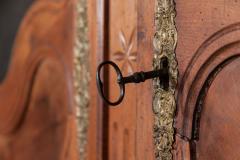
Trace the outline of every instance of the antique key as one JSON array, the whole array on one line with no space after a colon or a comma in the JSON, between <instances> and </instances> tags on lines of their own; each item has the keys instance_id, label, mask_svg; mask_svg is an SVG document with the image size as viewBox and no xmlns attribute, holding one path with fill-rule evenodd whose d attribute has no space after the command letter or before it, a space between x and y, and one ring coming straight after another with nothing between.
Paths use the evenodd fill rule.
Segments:
<instances>
[{"instance_id":1,"label":"antique key","mask_svg":"<svg viewBox=\"0 0 240 160\"><path fill-rule=\"evenodd\" d=\"M159 78L160 80L160 85L164 90L168 90L169 86L169 72L168 61L167 57L163 57L160 63L161 65L160 69L146 72L137 72L129 76L125 77L124 78L119 68L114 62L110 61L106 61L102 63L98 66L96 79L97 81L97 85L99 93L103 100L108 104L114 106L119 105L122 101L125 95L125 84L132 83L138 83L145 82L145 80L156 78ZM115 70L117 74L117 83L119 84L120 90L120 95L117 101L115 102L110 102L110 100L108 100L104 94L103 85L100 75L101 75L101 72L102 68L106 65L111 65Z\"/></svg>"}]
</instances>

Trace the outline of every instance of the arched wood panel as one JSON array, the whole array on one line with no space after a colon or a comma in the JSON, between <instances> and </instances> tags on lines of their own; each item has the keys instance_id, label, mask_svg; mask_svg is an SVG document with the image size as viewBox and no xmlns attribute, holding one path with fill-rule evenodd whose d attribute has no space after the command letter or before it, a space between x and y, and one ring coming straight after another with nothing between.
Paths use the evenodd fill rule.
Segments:
<instances>
[{"instance_id":1,"label":"arched wood panel","mask_svg":"<svg viewBox=\"0 0 240 160\"><path fill-rule=\"evenodd\" d=\"M193 159L198 158L198 150L196 150L197 144L201 141L205 144L206 137L208 134L212 135L208 138L212 138L216 136L212 133L213 126L207 126L207 131L201 134L201 123L205 124L210 120L216 122L221 129L221 121L218 121L218 119L215 119L214 112L219 109L217 104L215 110L210 112L206 112L205 111L206 115L202 115L202 111L204 111L205 101L208 97L212 97L216 98L210 102L214 103L218 103L220 101L225 102L229 100L224 95L236 97L236 93L226 92L218 90L214 93L209 94L208 91L215 79L222 70L229 65L234 61L239 60L240 55L239 52L240 42L235 42L225 46L221 48L215 53L213 53L210 57L198 71L194 80L191 85L186 102L184 115L182 121L182 130L181 134L177 133L176 141L177 145L181 146L181 152L186 152L183 159L188 159L185 157L192 157ZM202 143L202 148L211 148L215 146L220 146L219 149L225 143L218 145L216 144L221 141L220 138L219 141L217 141L210 146L204 146ZM238 112L235 112L236 115L226 114L221 114L222 118L225 117L225 119L237 117ZM206 121L202 120L201 116L206 116L209 118L206 123ZM230 76L225 76L226 79L221 78L227 83ZM235 106L239 106L239 103L237 101L233 101ZM234 80L229 85L237 86ZM219 89L220 88L224 87L223 84L218 84ZM223 96L214 97L222 92ZM178 137L184 140L182 141L178 141ZM212 105L208 105L207 108L212 108ZM202 152L202 155L207 155L206 152ZM178 121L179 123L181 119L179 117ZM229 121L225 123L233 123ZM228 109L230 107L224 106ZM228 143L232 143L229 140ZM234 143L234 139L232 138L232 139ZM221 157L221 155L217 157ZM227 130L230 131L230 129Z\"/></svg>"},{"instance_id":2,"label":"arched wood panel","mask_svg":"<svg viewBox=\"0 0 240 160\"><path fill-rule=\"evenodd\" d=\"M238 159L240 156L239 148L240 142L238 136L240 133L239 117L240 109L240 98L239 100L240 92L239 69L240 65L240 61L239 57L234 57L225 61L216 68L211 74L208 79L205 83L200 93L194 115L193 129L194 137L192 157L196 159L203 160L220 159Z\"/></svg>"},{"instance_id":3,"label":"arched wood panel","mask_svg":"<svg viewBox=\"0 0 240 160\"><path fill-rule=\"evenodd\" d=\"M73 57L72 58L74 39L74 2L71 0L35 0L25 14L17 31L12 50L9 66L7 69L6 76L0 85L0 160L24 160L37 159L56 160L77 159L75 113L73 97L72 63Z\"/></svg>"},{"instance_id":4,"label":"arched wood panel","mask_svg":"<svg viewBox=\"0 0 240 160\"><path fill-rule=\"evenodd\" d=\"M178 44L177 51L177 55L179 66L179 81L176 95L177 99L177 111L175 121L176 134L175 139L175 145L173 149L174 159L199 159L210 160L215 159L219 160L232 159L238 159L238 136L232 136L239 133L237 124L239 111L238 107L240 104L238 90L239 86L238 79L238 71L240 52L240 39L239 6L239 1L230 0L227 2L223 0L215 0L211 1L203 0L198 2L182 1L176 1L177 12Z\"/></svg>"}]
</instances>

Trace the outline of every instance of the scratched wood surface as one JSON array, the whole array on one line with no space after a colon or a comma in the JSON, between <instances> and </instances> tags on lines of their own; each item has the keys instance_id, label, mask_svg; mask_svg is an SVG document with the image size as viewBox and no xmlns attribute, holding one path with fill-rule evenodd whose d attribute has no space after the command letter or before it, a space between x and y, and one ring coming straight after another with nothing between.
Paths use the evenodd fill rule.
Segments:
<instances>
[{"instance_id":1,"label":"scratched wood surface","mask_svg":"<svg viewBox=\"0 0 240 160\"><path fill-rule=\"evenodd\" d=\"M69 159L73 160L78 159L76 147L76 136L75 111L73 101L72 61L73 59L72 55L74 30L74 3L70 0L36 0L28 10L22 20L16 36L12 50L12 54L6 76L0 86L0 160L65 160Z\"/></svg>"}]
</instances>

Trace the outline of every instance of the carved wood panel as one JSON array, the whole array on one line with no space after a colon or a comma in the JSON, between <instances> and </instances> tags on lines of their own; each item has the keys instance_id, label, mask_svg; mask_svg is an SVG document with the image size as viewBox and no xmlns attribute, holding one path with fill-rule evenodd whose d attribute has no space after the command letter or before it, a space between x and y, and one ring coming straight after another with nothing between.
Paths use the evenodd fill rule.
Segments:
<instances>
[{"instance_id":1,"label":"carved wood panel","mask_svg":"<svg viewBox=\"0 0 240 160\"><path fill-rule=\"evenodd\" d=\"M139 160L164 159L231 159L238 157L237 149L229 150L239 143L233 144L234 139L238 140L237 135L233 140L230 136L222 140L216 140L232 133L238 135L238 128L232 125L227 126L228 122L236 125L239 105L238 96L238 78L240 29L239 20L240 13L238 12L240 4L239 0L215 0L211 1L203 0L199 2L183 0L174 2L170 0L146 1L111 1L103 0L96 4L94 0L90 3L95 7L95 13L102 13L91 22L92 29L91 38L94 45L92 56L94 60L94 67L103 60L114 60L124 70L124 75L139 70L151 70L153 57L156 61L162 55L167 55L172 61L172 70L171 95L165 97L172 97L168 102L173 102L164 111L161 105L161 94L153 94L151 81L137 86L127 86L126 97L122 105L118 108L108 109L97 96L95 82L92 86L92 94L96 97L92 105L91 117L98 116L91 119L92 128L89 135L94 135L95 140L91 140L91 146L95 146L96 155L89 154L90 159L135 159ZM105 76L106 88L111 99L117 98L118 89L114 82L114 72L110 69ZM169 128L169 136L161 133L165 133L160 125L155 124L160 121L169 110L170 119L167 124ZM176 44L176 32L174 24L175 13L173 8L176 4L176 22L178 37L176 55L179 67L179 76L176 94L177 64L174 55L174 48ZM156 95L156 104L153 110L161 108L162 114L154 114L151 107L153 100L152 95ZM173 130L172 125L175 106L173 98L177 99L177 111ZM225 149L233 154L221 155L225 152L219 153L223 144ZM226 82L231 77L232 86ZM227 111L228 108L230 113L226 113L226 117L222 114ZM157 8L154 16L154 8L157 4ZM95 69L91 73L95 77ZM155 150L154 147L153 134L155 139ZM154 67L158 67L157 61ZM153 133L154 123L156 127ZM171 139L174 133L175 138ZM154 150L157 151L154 157ZM132 32L136 29L136 33ZM221 129L221 121L223 125ZM174 141L174 145L170 144Z\"/></svg>"},{"instance_id":2,"label":"carved wood panel","mask_svg":"<svg viewBox=\"0 0 240 160\"><path fill-rule=\"evenodd\" d=\"M152 70L153 48L153 37L155 32L154 27L154 12L155 2L142 0L116 0L112 1L102 0L98 1L93 0L89 1L90 11L89 15L90 19L90 36L92 69L91 74L94 78L96 74L96 68L99 63L105 60L111 60L117 63L122 70L124 76L137 71L148 71ZM154 159L153 126L152 97L152 81L148 81L143 84L132 84L126 86L126 94L123 103L116 108L111 108L102 102L98 95L95 80L91 84L91 94L90 113L90 127L89 134L88 159L91 160L95 159L102 160L112 159L117 160L134 160L145 159L150 160ZM114 71L110 69L106 72L104 77L104 84L107 85L106 90L111 100L117 98L119 89L116 84L116 75Z\"/></svg>"},{"instance_id":3,"label":"carved wood panel","mask_svg":"<svg viewBox=\"0 0 240 160\"><path fill-rule=\"evenodd\" d=\"M137 9L136 11L137 1L135 0L130 1L126 0L116 0L109 3L109 50L109 59L112 60L118 64L122 71L123 75L128 75L133 73L137 71L136 63L138 58L137 53ZM136 89L136 85L129 85L126 89L126 93L124 101L117 108L109 109L109 120L108 124L109 128L108 133L109 159L114 159L119 160L130 159L135 160L136 158L135 152L136 148L135 144L136 144L136 112L136 96L137 98ZM119 90L116 84L116 73L110 69L109 74L109 95L110 99L116 99L119 94Z\"/></svg>"},{"instance_id":4,"label":"carved wood panel","mask_svg":"<svg viewBox=\"0 0 240 160\"><path fill-rule=\"evenodd\" d=\"M76 145L76 135L75 112L73 100L72 62L74 22L74 5L73 1L65 0L58 0L54 1L44 0L35 0L33 4L30 6L22 20L14 41L11 58L5 79L0 85L0 160L24 160L37 159L56 160L77 159L78 154L75 149Z\"/></svg>"},{"instance_id":5,"label":"carved wood panel","mask_svg":"<svg viewBox=\"0 0 240 160\"><path fill-rule=\"evenodd\" d=\"M177 1L177 25L179 37L177 51L177 56L179 63L180 78L179 81L177 97L178 104L176 122L176 142L174 150L174 159L202 159L206 160L215 159L235 159L239 157L237 149L235 150L237 144L238 138L229 135L238 133L238 125L234 122L238 120L237 116L239 103L238 99L238 71L237 67L239 63L239 50L240 30L238 18L239 16L238 8L240 5L239 1L222 1L203 1L196 3L190 2L186 3Z\"/></svg>"},{"instance_id":6,"label":"carved wood panel","mask_svg":"<svg viewBox=\"0 0 240 160\"><path fill-rule=\"evenodd\" d=\"M200 102L198 106L202 103L201 112L197 112L200 119L195 133L198 133L197 141L195 141L195 154L191 155L196 158L201 160L210 159L238 159L240 155L238 146L240 145L238 138L237 138L240 132L239 127L239 117L238 115L240 111L239 108L240 101L239 100L239 83L239 56L227 60L222 64L218 68L218 73L215 72L216 77L214 79L210 87L203 88L207 91L204 99Z\"/></svg>"}]
</instances>

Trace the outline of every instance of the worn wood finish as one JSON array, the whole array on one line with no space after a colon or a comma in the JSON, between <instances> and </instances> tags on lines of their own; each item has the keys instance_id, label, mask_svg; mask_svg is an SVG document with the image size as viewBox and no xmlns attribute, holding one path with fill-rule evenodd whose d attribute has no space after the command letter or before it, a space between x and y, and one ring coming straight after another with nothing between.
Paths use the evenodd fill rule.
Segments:
<instances>
[{"instance_id":1,"label":"worn wood finish","mask_svg":"<svg viewBox=\"0 0 240 160\"><path fill-rule=\"evenodd\" d=\"M109 6L110 10L109 12L110 16L109 23L109 39L110 43L109 50L109 59L117 63L121 69L123 75L127 75L137 71L136 63L138 55L137 48L137 11L136 9L137 1L135 0L130 1L126 0L114 0L116 1L111 1ZM117 159L121 160L126 159L136 159L136 145L135 147L136 141L136 91L137 85L131 84L126 87L125 97L123 103L116 108L111 108L109 111L109 148L108 159ZM111 70L109 72L109 95L110 99L115 100L119 97L119 89L116 83L116 75L115 71Z\"/></svg>"},{"instance_id":2,"label":"worn wood finish","mask_svg":"<svg viewBox=\"0 0 240 160\"><path fill-rule=\"evenodd\" d=\"M179 81L176 94L177 104L177 112L175 120L175 142L173 150L173 158L177 160L180 159L202 159L206 160L219 159L236 159L240 156L237 150L239 129L238 123L239 105L239 74L238 74L240 50L240 23L238 19L240 16L239 10L240 2L236 0L225 1L223 0L214 0L210 1L204 0L198 2L183 0L176 0L177 17L178 43L176 52L179 66ZM103 60L114 60L122 68L124 75L141 70L151 70L152 62L152 38L154 34L154 10L155 2L140 0L136 1L120 0L122 1L99 1L96 3L92 2L91 15L102 15L91 21L93 32L90 36L93 42L93 66L95 66ZM153 123L151 106L152 96L152 88L151 81L136 85L127 85L126 96L124 101L118 108L110 109L104 114L101 101L97 98L92 102L93 106L90 113L92 125L89 131L89 160L100 159L112 159L123 160L127 159L136 160L154 159L154 152L152 138L152 127ZM110 69L105 76L107 84L108 94L111 99L117 98L118 93L118 89L115 83L114 71ZM91 89L93 96L97 97L96 86L94 83ZM95 68L91 73L95 77ZM103 4L105 8L97 8ZM90 146L94 146L92 151ZM103 115L106 116L104 121ZM93 152L97 150L101 152Z\"/></svg>"},{"instance_id":3,"label":"worn wood finish","mask_svg":"<svg viewBox=\"0 0 240 160\"><path fill-rule=\"evenodd\" d=\"M89 106L89 126L88 135L87 158L89 160L106 160L108 150L107 146L108 132L107 126L108 128L108 109L103 103L99 95L98 95L95 77L96 75L96 69L99 63L103 61L107 55L108 47L108 26L108 9L107 4L108 6L107 0L88 0L88 17L89 33L90 53L90 57L89 55L91 67L90 72L92 80L90 82L89 92L91 98ZM103 77L103 82L107 81L107 77Z\"/></svg>"},{"instance_id":4,"label":"worn wood finish","mask_svg":"<svg viewBox=\"0 0 240 160\"><path fill-rule=\"evenodd\" d=\"M155 158L153 136L153 123L154 125L153 114L152 103L153 91L152 80L148 80L142 84L138 85L136 91L137 89L136 102L137 102L136 107L136 112L137 116L136 121L136 160L154 160ZM155 1L137 0L138 22L138 29L137 34L138 52L137 71L148 71L153 70L152 63L153 65L153 39L155 31L155 22L154 18L149 17L154 17L155 13Z\"/></svg>"},{"instance_id":5,"label":"worn wood finish","mask_svg":"<svg viewBox=\"0 0 240 160\"><path fill-rule=\"evenodd\" d=\"M238 139L239 133L240 135L239 122L240 118L239 117L240 110L239 106L240 102L239 96L240 94L240 90L238 86L240 85L239 76L240 59L238 58L227 62L224 67L222 66L221 70L215 78L213 82L208 91L203 103L201 115L201 119L199 131L199 141L196 141L196 153L195 157L200 160L216 159L223 160L234 159L238 159L240 156L239 148L240 142Z\"/></svg>"},{"instance_id":6,"label":"worn wood finish","mask_svg":"<svg viewBox=\"0 0 240 160\"><path fill-rule=\"evenodd\" d=\"M126 0L106 1L97 1L92 0L89 4L90 30L91 58L92 66L92 77L95 77L97 64L105 60L111 60L117 63L125 76L137 71L148 71L152 69L152 59L153 51L152 40L154 32L154 19L144 16L147 15L154 17L154 1L149 2L145 1L130 1ZM92 160L97 159L115 159L122 160L129 159L133 160L144 159L154 159L154 153L152 137L152 128L153 124L152 109L152 85L151 81L136 85L132 84L126 86L126 94L123 103L116 108L103 109L111 106L104 105L99 101L96 89L96 82L92 80L91 91L91 97L95 97L91 101L88 153L88 159ZM116 84L116 73L110 68L105 75L105 79L109 96L112 100L116 99L119 94L119 90ZM98 15L95 20L94 15ZM104 5L104 8L100 7Z\"/></svg>"},{"instance_id":7,"label":"worn wood finish","mask_svg":"<svg viewBox=\"0 0 240 160\"><path fill-rule=\"evenodd\" d=\"M151 98L152 100L151 80L142 84L133 84L127 85L125 98L123 103L116 108L110 109L109 118L109 159L117 159L122 160L129 159L133 160L144 159L154 159L152 135L152 126L153 122L152 117ZM121 68L124 75L132 74L134 72L141 71L147 71L152 69L152 47L153 25L154 21L143 15L154 15L154 2L136 1L120 1L115 1L110 3L110 47L110 59L116 62ZM114 99L119 95L119 91L116 85L116 79L114 79L114 72L110 70L110 79L109 92L110 98ZM119 17L118 21L115 20Z\"/></svg>"},{"instance_id":8,"label":"worn wood finish","mask_svg":"<svg viewBox=\"0 0 240 160\"><path fill-rule=\"evenodd\" d=\"M240 15L239 10L240 2L232 0L228 1L221 0L207 1L203 0L196 3L187 1L176 1L177 13L178 43L177 54L180 76L177 95L178 109L176 120L176 143L174 155L176 159L202 159L206 160L215 159L237 159L239 156L237 147L238 145L238 136L233 136L239 134L239 126L236 122L238 121L239 91L238 75L239 55L240 26L238 20Z\"/></svg>"},{"instance_id":9,"label":"worn wood finish","mask_svg":"<svg viewBox=\"0 0 240 160\"><path fill-rule=\"evenodd\" d=\"M74 18L74 3L68 0L56 1L36 0L29 9L23 20L16 36L9 68L6 77L0 86L0 160L29 160L31 159L40 160L44 159L49 160L56 160L77 159L76 140L76 135L75 112L73 100L72 60L74 28L73 26Z\"/></svg>"}]
</instances>

